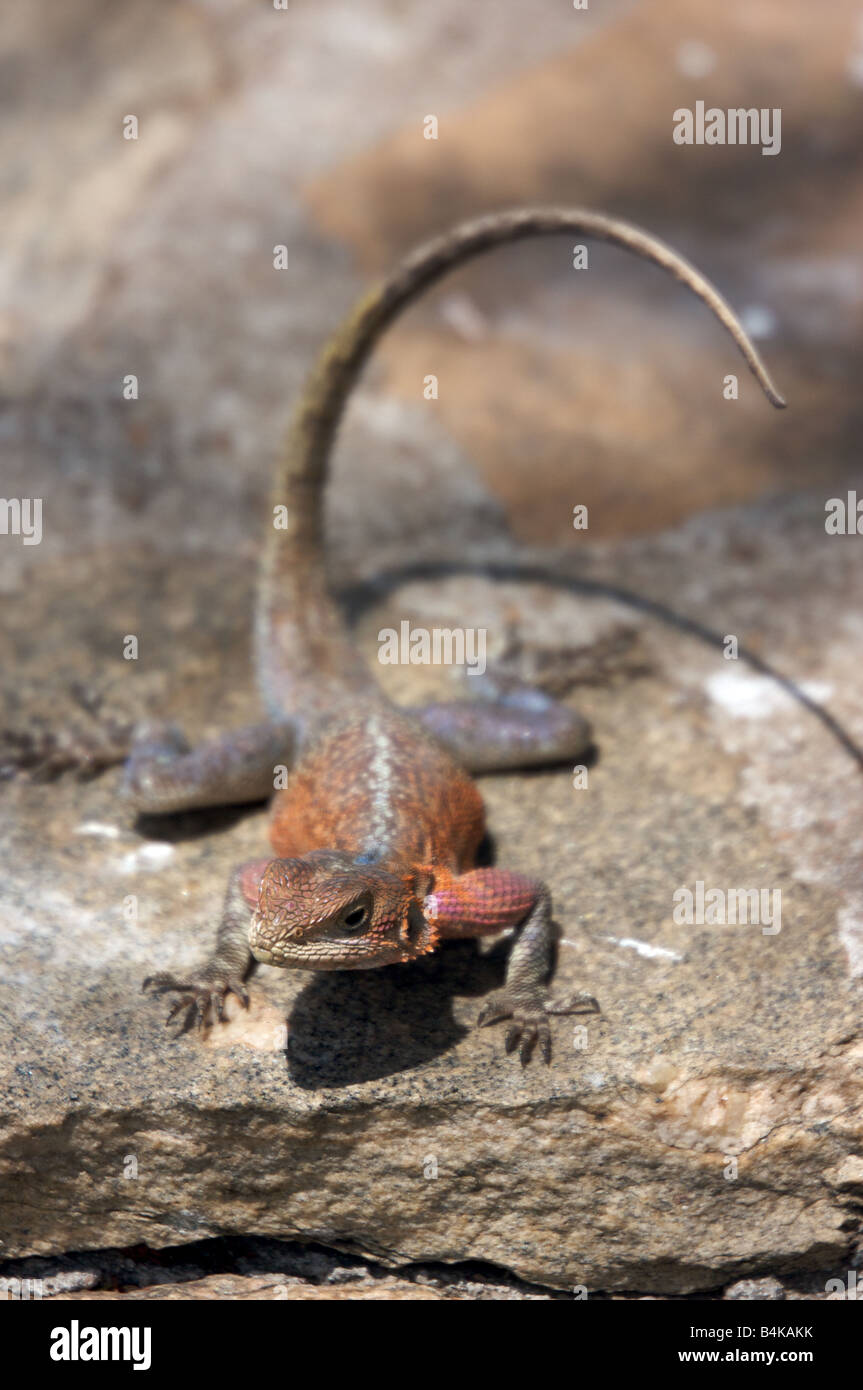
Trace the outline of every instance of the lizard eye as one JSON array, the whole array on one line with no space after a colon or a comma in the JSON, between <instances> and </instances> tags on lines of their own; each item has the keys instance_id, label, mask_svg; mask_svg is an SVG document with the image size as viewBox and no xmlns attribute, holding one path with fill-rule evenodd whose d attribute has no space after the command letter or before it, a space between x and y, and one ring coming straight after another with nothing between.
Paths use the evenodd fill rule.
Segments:
<instances>
[{"instance_id":1,"label":"lizard eye","mask_svg":"<svg viewBox=\"0 0 863 1390\"><path fill-rule=\"evenodd\" d=\"M350 929L355 930L360 927L366 922L368 915L368 907L364 904L357 904L343 915L341 922L342 925Z\"/></svg>"}]
</instances>

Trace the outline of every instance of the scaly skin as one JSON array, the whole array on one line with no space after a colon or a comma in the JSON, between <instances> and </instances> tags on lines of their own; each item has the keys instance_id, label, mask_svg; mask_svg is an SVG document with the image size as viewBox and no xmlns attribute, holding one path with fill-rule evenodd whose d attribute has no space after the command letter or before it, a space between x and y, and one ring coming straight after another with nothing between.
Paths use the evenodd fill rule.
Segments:
<instances>
[{"instance_id":1,"label":"scaly skin","mask_svg":"<svg viewBox=\"0 0 863 1390\"><path fill-rule=\"evenodd\" d=\"M549 889L542 883L502 868L476 868L474 859L485 828L482 801L468 771L572 761L590 746L590 730L581 716L536 692L516 691L492 703L466 702L401 712L384 699L352 641L328 589L323 550L323 498L331 449L347 397L380 335L405 307L447 271L497 244L561 232L608 240L663 267L704 301L729 332L773 405L784 404L738 320L710 283L666 246L633 227L593 212L537 209L502 213L464 224L411 254L392 275L360 303L325 350L301 398L273 492L273 508L287 508L288 529L271 528L264 551L256 623L256 673L269 720L190 751L174 730L145 730L126 766L125 795L140 812L159 812L254 799L270 792L274 766L293 761L289 786L274 797L271 824L272 857L241 866L231 878L214 956L191 980L160 973L144 983L158 992L180 992L169 1018L184 1008L203 1025L221 1017L228 992L247 1002L243 981L252 958L279 967L321 970L365 969L413 961L451 937L480 936L516 928L504 987L487 1001L478 1023L509 1020L505 1046L527 1063L537 1045L546 1063L551 1056L550 1014L598 1009L589 994L555 1002L545 994L555 936Z\"/></svg>"}]
</instances>

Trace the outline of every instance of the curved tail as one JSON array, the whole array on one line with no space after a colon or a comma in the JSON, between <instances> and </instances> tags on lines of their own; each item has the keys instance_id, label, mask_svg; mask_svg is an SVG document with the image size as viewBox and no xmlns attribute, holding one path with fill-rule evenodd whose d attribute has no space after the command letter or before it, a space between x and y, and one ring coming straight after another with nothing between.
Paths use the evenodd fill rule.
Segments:
<instances>
[{"instance_id":1,"label":"curved tail","mask_svg":"<svg viewBox=\"0 0 863 1390\"><path fill-rule=\"evenodd\" d=\"M323 557L323 498L331 449L346 401L376 342L401 311L449 270L498 245L537 236L569 233L611 242L662 267L699 297L728 331L772 405L785 406L757 352L730 306L700 271L666 245L633 225L592 211L539 208L496 213L464 223L413 251L390 275L361 300L321 354L295 412L284 456L277 470L273 495L274 522L265 547L256 618L256 662L259 685L269 712L275 717L325 711L376 688L374 679L353 644L328 590Z\"/></svg>"}]
</instances>

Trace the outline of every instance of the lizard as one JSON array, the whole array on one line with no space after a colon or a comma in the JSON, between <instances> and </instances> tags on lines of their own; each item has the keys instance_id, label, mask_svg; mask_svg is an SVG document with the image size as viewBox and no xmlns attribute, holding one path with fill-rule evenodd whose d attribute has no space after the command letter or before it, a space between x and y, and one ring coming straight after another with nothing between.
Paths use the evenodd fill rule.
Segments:
<instances>
[{"instance_id":1,"label":"lizard","mask_svg":"<svg viewBox=\"0 0 863 1390\"><path fill-rule=\"evenodd\" d=\"M731 336L772 405L785 405L739 320L711 282L669 246L631 224L594 211L527 207L474 218L417 248L359 302L321 353L298 402L272 488L273 523L263 548L254 627L256 676L267 718L192 748L172 725L141 726L123 772L122 796L139 815L263 800L274 792L274 769L291 767L287 783L272 795L269 855L237 867L230 877L214 952L207 963L183 977L161 971L144 980L145 992L177 994L166 1022L185 1009L184 1030L225 1021L227 996L249 1003L244 981L253 961L299 970L357 970L415 961L451 938L480 937L509 930L514 937L503 986L488 997L477 1018L478 1027L506 1020L505 1049L527 1064L536 1050L547 1064L551 1056L550 1015L600 1009L586 991L560 1000L547 990L557 932L548 885L514 870L475 862L485 828L483 803L473 772L565 763L582 756L593 740L588 724L575 710L540 691L516 688L489 698L404 710L384 697L356 645L328 585L324 535L324 500L330 454L348 397L379 337L406 307L450 270L503 243L565 233L598 238L655 263L704 301Z\"/></svg>"}]
</instances>

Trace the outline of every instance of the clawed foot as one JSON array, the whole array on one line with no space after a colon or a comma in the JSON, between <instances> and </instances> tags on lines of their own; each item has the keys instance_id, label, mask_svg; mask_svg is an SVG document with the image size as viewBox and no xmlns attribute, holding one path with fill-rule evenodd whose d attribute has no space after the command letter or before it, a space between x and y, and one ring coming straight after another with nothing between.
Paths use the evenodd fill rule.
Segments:
<instances>
[{"instance_id":1,"label":"clawed foot","mask_svg":"<svg viewBox=\"0 0 863 1390\"><path fill-rule=\"evenodd\" d=\"M547 1065L551 1059L551 1037L548 1016L552 1015L601 1012L596 998L585 993L581 993L563 998L548 997L539 991L531 1000L517 999L504 988L491 995L482 1008L477 1020L477 1026L482 1027L506 1019L511 1020L505 1036L505 1050L509 1055L518 1048L521 1064L526 1065L530 1060L537 1045L542 1059Z\"/></svg>"},{"instance_id":2,"label":"clawed foot","mask_svg":"<svg viewBox=\"0 0 863 1390\"><path fill-rule=\"evenodd\" d=\"M120 798L134 808L145 813L176 809L170 799L172 781L178 760L191 750L183 734L176 726L164 723L146 722L135 727L119 790Z\"/></svg>"},{"instance_id":3,"label":"clawed foot","mask_svg":"<svg viewBox=\"0 0 863 1390\"><path fill-rule=\"evenodd\" d=\"M244 1008L248 1008L249 998L240 978L220 972L203 971L199 979L191 981L181 981L171 974L161 973L144 979L142 990L158 996L171 991L180 991L180 997L171 1009L166 1020L166 1027L185 1007L187 1011L181 1032L188 1032L194 1025L203 1030L216 1021L226 1021L224 1006L226 997L230 993L236 996Z\"/></svg>"}]
</instances>

